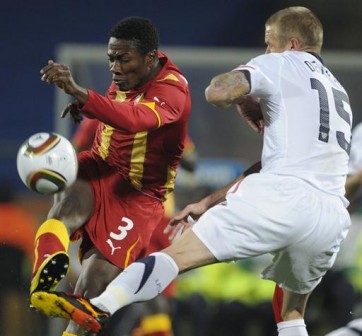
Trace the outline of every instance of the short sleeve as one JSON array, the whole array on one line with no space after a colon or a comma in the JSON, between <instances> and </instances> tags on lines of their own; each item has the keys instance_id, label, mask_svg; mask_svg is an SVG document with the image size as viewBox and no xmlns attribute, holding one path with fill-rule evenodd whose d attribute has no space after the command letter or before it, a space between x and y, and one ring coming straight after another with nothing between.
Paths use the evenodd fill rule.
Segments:
<instances>
[{"instance_id":1,"label":"short sleeve","mask_svg":"<svg viewBox=\"0 0 362 336\"><path fill-rule=\"evenodd\" d=\"M233 71L239 71L241 70L250 72L250 80L251 88L250 95L254 95L262 98L270 96L277 93L279 87L280 77L280 70L282 66L283 59L275 54L266 54L254 58L244 65L240 65Z\"/></svg>"}]
</instances>

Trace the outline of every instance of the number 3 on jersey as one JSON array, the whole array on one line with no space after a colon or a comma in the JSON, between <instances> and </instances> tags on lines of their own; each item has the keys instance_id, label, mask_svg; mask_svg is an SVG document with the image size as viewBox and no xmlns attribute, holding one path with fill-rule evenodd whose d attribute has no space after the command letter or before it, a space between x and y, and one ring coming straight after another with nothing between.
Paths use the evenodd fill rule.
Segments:
<instances>
[{"instance_id":1,"label":"number 3 on jersey","mask_svg":"<svg viewBox=\"0 0 362 336\"><path fill-rule=\"evenodd\" d=\"M127 231L131 230L134 226L134 225L133 221L129 218L125 217L121 218L122 222L126 223L126 225L121 225L116 228L121 232L119 233L110 232L110 237L114 239L119 241L124 239L127 235L128 232Z\"/></svg>"},{"instance_id":2,"label":"number 3 on jersey","mask_svg":"<svg viewBox=\"0 0 362 336\"><path fill-rule=\"evenodd\" d=\"M327 92L323 84L319 80L315 78L311 78L311 88L317 90L319 95L320 113L320 121L319 136L319 140L327 143L329 141L330 125L330 111ZM346 111L344 107L344 103L350 106L349 99L347 95L343 92L336 89L332 87L335 109L340 117L351 127L352 123L351 119L351 115ZM344 133L340 131L336 131L336 138L339 145L344 150L349 154L351 146L351 142L346 140Z\"/></svg>"}]
</instances>

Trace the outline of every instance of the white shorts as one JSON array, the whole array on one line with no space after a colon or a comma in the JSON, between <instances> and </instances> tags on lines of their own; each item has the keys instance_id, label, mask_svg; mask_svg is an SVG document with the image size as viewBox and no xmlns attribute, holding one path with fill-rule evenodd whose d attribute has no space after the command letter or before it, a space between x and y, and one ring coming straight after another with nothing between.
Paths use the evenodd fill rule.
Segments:
<instances>
[{"instance_id":1,"label":"white shorts","mask_svg":"<svg viewBox=\"0 0 362 336\"><path fill-rule=\"evenodd\" d=\"M326 271L332 267L341 243L347 234L350 223L350 217L342 202L338 197L332 196L317 189L297 178L273 175L263 173L250 175L239 184L234 185L229 191L225 202L215 206L207 211L197 222L193 227L193 231L219 261L226 261L244 259L268 253L273 253L274 257L271 264L262 272L261 277L275 281L284 288L293 292L303 294L311 292L318 284Z\"/></svg>"}]
</instances>

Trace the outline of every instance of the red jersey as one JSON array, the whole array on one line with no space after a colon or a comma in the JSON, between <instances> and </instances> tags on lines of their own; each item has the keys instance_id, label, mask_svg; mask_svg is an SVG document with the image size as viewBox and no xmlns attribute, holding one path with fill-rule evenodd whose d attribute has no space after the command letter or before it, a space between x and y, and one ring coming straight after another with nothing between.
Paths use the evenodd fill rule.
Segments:
<instances>
[{"instance_id":1,"label":"red jersey","mask_svg":"<svg viewBox=\"0 0 362 336\"><path fill-rule=\"evenodd\" d=\"M88 90L89 98L81 110L86 115L97 119L101 121L96 133L92 149L93 155L98 156L104 160L111 166L116 168L121 175L128 179L131 185L144 193L162 200L174 189L176 170L182 153L187 132L187 124L191 109L191 100L188 84L181 72L165 54L159 51L159 57L162 68L156 76L142 87L125 92L119 91L115 83L112 83L105 97L91 90Z\"/></svg>"},{"instance_id":2,"label":"red jersey","mask_svg":"<svg viewBox=\"0 0 362 336\"><path fill-rule=\"evenodd\" d=\"M99 122L97 119L93 119L85 118L81 123L78 128L74 134L72 138L72 142L75 147L78 151L88 150L90 149L93 142L96 130L98 128Z\"/></svg>"}]
</instances>

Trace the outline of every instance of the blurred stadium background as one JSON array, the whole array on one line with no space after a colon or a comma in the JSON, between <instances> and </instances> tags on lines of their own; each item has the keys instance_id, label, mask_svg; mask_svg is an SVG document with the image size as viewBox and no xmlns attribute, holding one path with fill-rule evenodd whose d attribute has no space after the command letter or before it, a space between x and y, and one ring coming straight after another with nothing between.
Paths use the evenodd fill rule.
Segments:
<instances>
[{"instance_id":1,"label":"blurred stadium background","mask_svg":"<svg viewBox=\"0 0 362 336\"><path fill-rule=\"evenodd\" d=\"M360 55L362 40L359 35L362 28L362 2L358 0L349 0L342 6L339 1L329 0L312 1L216 0L185 1L172 3L166 0L142 1L108 1L104 4L94 1L71 1L67 0L52 2L42 0L33 2L15 0L7 3L1 13L1 40L3 45L0 62L2 78L2 100L0 130L0 176L11 179L19 190L25 191L16 175L15 156L18 147L29 135L43 130L65 132L59 119L61 97L58 90L41 82L39 72L48 59L65 60L72 59L72 42L75 56L71 65L82 83L104 91L110 79L107 69L105 52L101 46L96 48L97 65L92 67L91 61L94 57L92 53L86 53L77 58L78 52L82 45L106 45L110 27L122 17L133 15L147 16L155 22L159 29L161 45L166 50L174 47L175 52L170 52L187 76L191 86L193 97L193 114L190 125L190 132L199 150L201 157L223 157L240 160L253 161L258 157L258 147L254 147L255 137L247 130L240 129L236 117L226 118L205 104L203 91L211 76L236 66L264 48L263 40L264 21L271 13L280 8L296 4L309 6L321 19L325 27L324 57L328 60L329 53L338 52L331 62L326 62L337 74L349 92L351 103L355 113L355 123L359 121L362 98L359 92L361 74ZM246 142L239 140L243 136L252 137ZM258 50L250 53L249 48ZM194 54L192 47L197 49Z\"/></svg>"},{"instance_id":2,"label":"blurred stadium background","mask_svg":"<svg viewBox=\"0 0 362 336\"><path fill-rule=\"evenodd\" d=\"M107 68L106 45L111 26L123 17L134 15L149 17L159 28L161 49L169 54L184 72L190 84L193 102L193 111L190 123L190 134L196 145L200 160L196 174L191 183L199 187L199 192L192 192L194 197L228 182L241 172L248 165L258 160L260 154L261 138L244 125L234 111L220 112L205 103L204 90L213 75L233 68L264 51L264 21L270 14L283 7L295 5L307 6L317 14L325 28L324 50L323 55L326 64L338 77L349 93L354 116L354 126L362 120L362 96L361 92L362 64L362 0L346 0L342 5L340 0L297 1L287 0L191 0L175 1L157 0L149 1L135 0L131 2L122 0L111 0L103 2L92 0L84 1L36 1L15 0L4 3L0 15L0 34L3 47L0 55L2 104L0 111L0 180L9 182L16 194L16 202L22 209L29 210L39 222L45 217L50 199L29 192L22 184L16 172L16 153L21 143L29 136L40 131L54 131L70 137L75 127L67 120L61 120L58 116L69 98L59 90L40 81L39 70L51 59L68 64L74 72L77 81L82 85L104 92L109 84L110 76ZM190 201L189 186L191 181L181 173L178 180ZM183 202L181 187L179 203ZM4 289L0 279L0 293ZM0 336L10 336L2 334L0 321Z\"/></svg>"}]
</instances>

